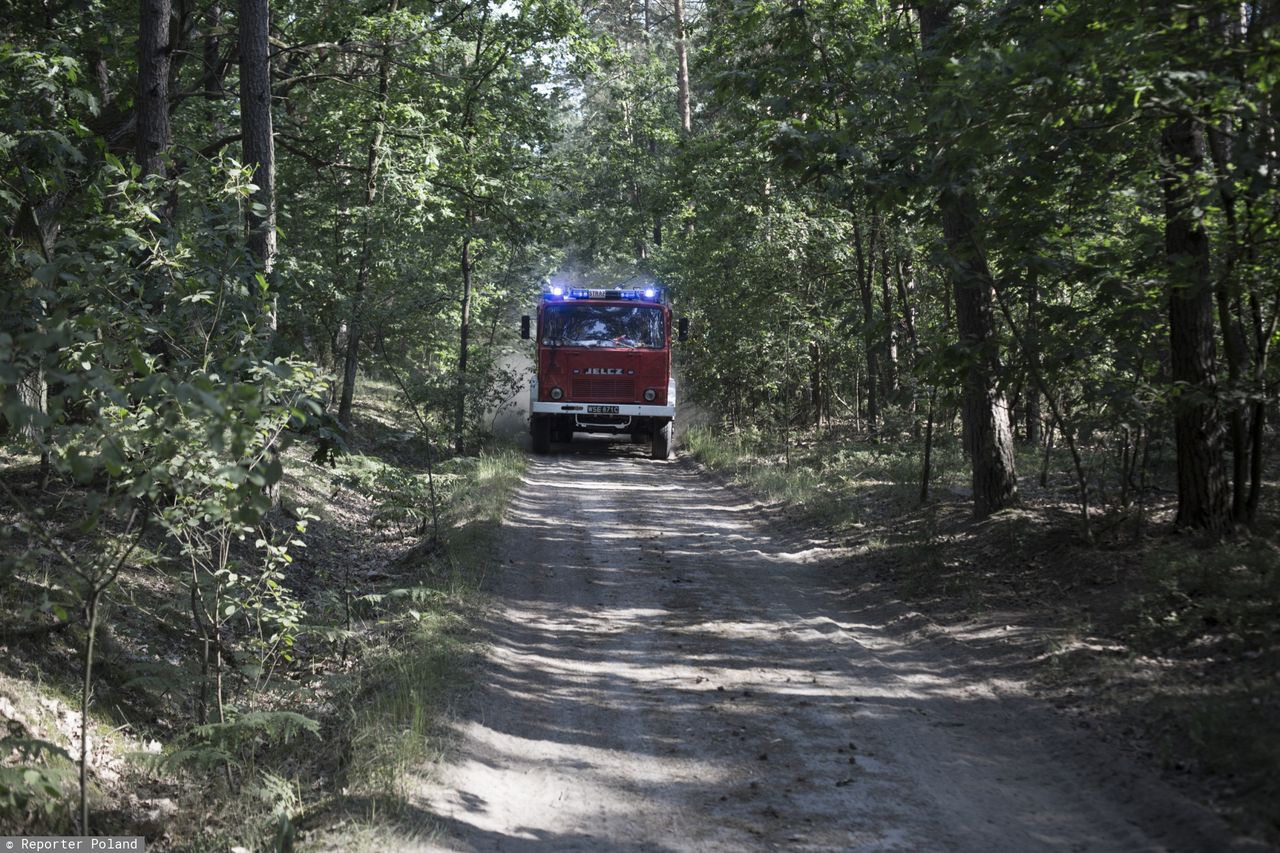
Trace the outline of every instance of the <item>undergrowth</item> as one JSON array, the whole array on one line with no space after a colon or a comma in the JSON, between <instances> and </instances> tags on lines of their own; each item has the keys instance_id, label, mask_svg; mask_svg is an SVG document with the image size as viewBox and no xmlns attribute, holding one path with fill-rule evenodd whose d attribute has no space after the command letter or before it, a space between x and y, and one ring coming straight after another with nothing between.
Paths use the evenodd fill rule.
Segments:
<instances>
[{"instance_id":1,"label":"undergrowth","mask_svg":"<svg viewBox=\"0 0 1280 853\"><path fill-rule=\"evenodd\" d=\"M800 510L818 522L841 528L863 523L883 513L886 508L906 508L918 502L922 477L922 443L879 441L828 434L798 433L789 447L778 434L749 429L729 434L704 427L693 427L684 436L685 447L697 460L737 481L767 501L784 503ZM967 487L967 476L958 440L941 440L933 447L930 488L949 492Z\"/></svg>"},{"instance_id":2,"label":"undergrowth","mask_svg":"<svg viewBox=\"0 0 1280 853\"><path fill-rule=\"evenodd\" d=\"M94 831L146 835L150 849L280 849L339 820L352 827L405 812L411 772L439 749L440 717L467 683L475 642L468 627L502 513L524 467L521 452L493 444L476 455L459 457L428 448L392 386L365 380L353 451L318 464L298 445L281 454L281 502L268 517L256 548L276 556L261 579L249 573L248 544L229 540L225 561L229 592L217 649L228 664L217 669L218 700L206 717L193 717L193 684L199 686L181 550L158 530L143 538L114 586L104 595L90 719L90 809ZM41 630L31 635L0 632L0 721L8 730L0 745L0 828L21 834L74 831L80 659L84 630L51 592L42 606L39 591L50 587L37 562L6 563L0 578L0 610L21 612ZM57 528L71 529L80 497L74 486L40 491L35 459L10 455L0 459L0 473L34 499L48 499L46 515ZM308 524L288 552L271 550L273 540L301 519ZM274 611L270 623L251 614L259 599ZM261 585L256 599L237 591L251 580Z\"/></svg>"}]
</instances>

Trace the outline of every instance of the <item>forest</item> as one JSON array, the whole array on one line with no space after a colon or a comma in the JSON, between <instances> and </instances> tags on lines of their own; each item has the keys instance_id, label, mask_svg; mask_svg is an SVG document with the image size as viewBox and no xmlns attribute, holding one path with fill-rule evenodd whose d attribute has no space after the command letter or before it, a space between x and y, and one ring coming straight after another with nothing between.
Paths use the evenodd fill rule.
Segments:
<instances>
[{"instance_id":1,"label":"forest","mask_svg":"<svg viewBox=\"0 0 1280 853\"><path fill-rule=\"evenodd\" d=\"M752 483L822 498L820 524L849 522L862 460L892 458L902 511L951 501L971 526L1025 511L1092 554L1157 548L1223 574L1199 589L1162 577L1176 620L1208 613L1199 592L1212 587L1224 654L1250 661L1242 689L1252 722L1276 712L1280 563L1276 551L1277 341L1280 337L1280 2L1029 0L6 0L0 30L0 217L5 237L0 298L0 691L0 826L85 832L163 823L173 803L253 801L248 823L228 816L215 838L291 839L310 814L365 808L397 784L385 768L403 750L369 721L415 714L401 659L458 641L466 609L451 598L519 476L520 456L494 426L521 401L528 370L518 325L548 281L570 269L659 282L693 333L675 352L682 384L681 448ZM1280 735L1272 730L1247 794L1274 839ZM424 571L351 571L341 552L369 534ZM21 708L20 684L56 684L62 713ZM125 801L116 779L144 779L153 796ZM317 512L340 493L360 512ZM307 756L318 736L338 745L328 757Z\"/></svg>"}]
</instances>

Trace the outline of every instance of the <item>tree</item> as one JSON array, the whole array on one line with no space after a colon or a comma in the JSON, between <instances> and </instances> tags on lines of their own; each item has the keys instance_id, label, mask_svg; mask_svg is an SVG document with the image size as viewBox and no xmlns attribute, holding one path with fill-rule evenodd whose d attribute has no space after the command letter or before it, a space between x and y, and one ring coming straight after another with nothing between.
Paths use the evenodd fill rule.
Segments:
<instances>
[{"instance_id":1,"label":"tree","mask_svg":"<svg viewBox=\"0 0 1280 853\"><path fill-rule=\"evenodd\" d=\"M247 215L249 248L267 280L272 279L277 251L276 218L276 175L269 51L269 27L270 17L268 0L239 0L240 106L243 160L245 165L253 168L256 190L251 197L252 203ZM273 326L278 321L273 310Z\"/></svg>"},{"instance_id":2,"label":"tree","mask_svg":"<svg viewBox=\"0 0 1280 853\"><path fill-rule=\"evenodd\" d=\"M135 137L137 159L144 175L166 176L167 171L165 161L172 141L169 113L169 87L171 51L170 34L171 0L139 0L140 23L138 46L138 88Z\"/></svg>"},{"instance_id":3,"label":"tree","mask_svg":"<svg viewBox=\"0 0 1280 853\"><path fill-rule=\"evenodd\" d=\"M372 270L374 246L373 221L373 208L378 195L380 166L384 155L383 144L386 123L392 53L389 36L382 47L378 65L376 98L373 125L368 144L364 177L364 190L361 209L362 214L356 275L347 322L347 339L338 416L342 425L349 429L351 425L352 408L364 319L365 296ZM393 17L398 7L398 0L390 0L388 14Z\"/></svg>"},{"instance_id":4,"label":"tree","mask_svg":"<svg viewBox=\"0 0 1280 853\"><path fill-rule=\"evenodd\" d=\"M1177 524L1217 533L1226 532L1230 518L1222 429L1216 398L1217 367L1208 235L1193 211L1196 205L1194 182L1203 165L1204 137L1191 116L1173 119L1161 134L1162 185L1165 201L1165 247L1168 260L1169 326L1172 381L1174 385L1174 423L1177 448L1178 509Z\"/></svg>"},{"instance_id":5,"label":"tree","mask_svg":"<svg viewBox=\"0 0 1280 853\"><path fill-rule=\"evenodd\" d=\"M978 208L959 165L969 153L943 150L941 157L940 193L937 204L949 257L949 272L954 292L957 332L966 363L962 416L966 446L971 460L975 515L981 518L1017 502L1017 486L1007 402L999 384L1001 368L993 307L993 281L981 243ZM918 6L922 48L937 55L936 50L952 22L947 0ZM937 93L938 66L935 62L926 79L927 90Z\"/></svg>"}]
</instances>

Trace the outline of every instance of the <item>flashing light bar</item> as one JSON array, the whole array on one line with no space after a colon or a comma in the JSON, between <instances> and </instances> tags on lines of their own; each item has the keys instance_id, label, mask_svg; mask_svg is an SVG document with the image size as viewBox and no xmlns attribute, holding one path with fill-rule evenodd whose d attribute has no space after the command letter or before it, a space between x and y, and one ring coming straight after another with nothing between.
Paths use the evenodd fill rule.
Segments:
<instances>
[{"instance_id":1,"label":"flashing light bar","mask_svg":"<svg viewBox=\"0 0 1280 853\"><path fill-rule=\"evenodd\" d=\"M661 291L657 287L651 286L640 289L627 289L621 290L572 288L567 290L559 285L551 285L546 290L544 296L549 299L577 300L594 299L629 299L647 301L656 301L660 299Z\"/></svg>"}]
</instances>

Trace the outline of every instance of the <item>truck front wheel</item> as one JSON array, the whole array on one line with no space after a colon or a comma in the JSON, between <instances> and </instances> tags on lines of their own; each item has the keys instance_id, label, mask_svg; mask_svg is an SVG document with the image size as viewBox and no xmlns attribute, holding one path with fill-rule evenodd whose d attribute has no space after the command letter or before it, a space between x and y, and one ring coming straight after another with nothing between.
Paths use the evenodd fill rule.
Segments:
<instances>
[{"instance_id":1,"label":"truck front wheel","mask_svg":"<svg viewBox=\"0 0 1280 853\"><path fill-rule=\"evenodd\" d=\"M674 430L673 421L668 421L653 432L651 458L657 460L665 460L670 459L673 446Z\"/></svg>"},{"instance_id":2,"label":"truck front wheel","mask_svg":"<svg viewBox=\"0 0 1280 853\"><path fill-rule=\"evenodd\" d=\"M534 453L545 454L549 452L551 441L551 423L549 417L535 414L531 416L532 420L531 426L532 446Z\"/></svg>"}]
</instances>

